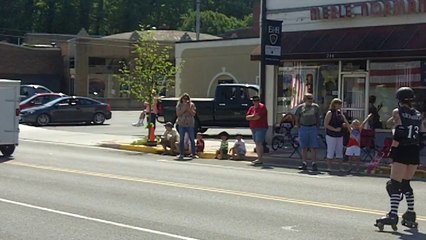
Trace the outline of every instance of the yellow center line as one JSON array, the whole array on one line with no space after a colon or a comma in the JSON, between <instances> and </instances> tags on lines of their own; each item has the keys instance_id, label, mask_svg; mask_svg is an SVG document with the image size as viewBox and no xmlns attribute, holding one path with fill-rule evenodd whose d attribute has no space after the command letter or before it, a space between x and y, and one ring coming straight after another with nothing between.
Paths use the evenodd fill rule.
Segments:
<instances>
[{"instance_id":1,"label":"yellow center line","mask_svg":"<svg viewBox=\"0 0 426 240\"><path fill-rule=\"evenodd\" d=\"M240 191L204 186L189 184L165 181L120 175L97 172L87 171L49 166L18 162L7 162L6 164L45 170L67 173L104 178L120 180L126 181L137 182L159 185L172 187L218 193L233 195L266 200L304 205L323 208L333 209L377 215L383 215L387 212L377 210L350 206L337 204L296 199L279 196ZM417 221L426 221L426 216L417 216Z\"/></svg>"}]
</instances>

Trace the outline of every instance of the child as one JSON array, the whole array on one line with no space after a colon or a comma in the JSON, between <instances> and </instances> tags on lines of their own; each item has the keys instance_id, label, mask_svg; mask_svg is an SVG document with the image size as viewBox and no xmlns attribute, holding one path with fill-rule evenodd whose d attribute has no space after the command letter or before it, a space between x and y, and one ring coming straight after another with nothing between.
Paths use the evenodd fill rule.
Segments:
<instances>
[{"instance_id":1,"label":"child","mask_svg":"<svg viewBox=\"0 0 426 240\"><path fill-rule=\"evenodd\" d=\"M148 102L144 102L144 110L140 113L138 121L134 123L131 124L136 127L144 126L144 120L146 116L146 114L149 110L149 104Z\"/></svg>"},{"instance_id":2,"label":"child","mask_svg":"<svg viewBox=\"0 0 426 240\"><path fill-rule=\"evenodd\" d=\"M202 134L199 132L197 133L196 144L196 151L197 155L202 152L204 152L205 143L204 142Z\"/></svg>"},{"instance_id":3,"label":"child","mask_svg":"<svg viewBox=\"0 0 426 240\"><path fill-rule=\"evenodd\" d=\"M353 162L356 166L356 173L360 173L360 166L361 162L360 160L360 156L361 148L360 150L361 136L361 132L364 127L364 125L368 122L372 115L373 114L369 114L367 118L366 118L361 124L359 120L355 119L352 122L350 126L350 135L347 146L345 155L348 156L349 170L348 172L350 173L352 169L352 164Z\"/></svg>"},{"instance_id":4,"label":"child","mask_svg":"<svg viewBox=\"0 0 426 240\"><path fill-rule=\"evenodd\" d=\"M236 140L233 147L231 148L229 152L232 154L232 159L237 160L242 160L245 158L246 150L245 142L242 138L242 134L239 134L239 132L236 136Z\"/></svg>"},{"instance_id":5,"label":"child","mask_svg":"<svg viewBox=\"0 0 426 240\"><path fill-rule=\"evenodd\" d=\"M221 139L220 147L216 152L216 159L225 159L227 157L228 149L228 141L229 134L227 132L223 131L224 132L219 133L219 135Z\"/></svg>"}]
</instances>

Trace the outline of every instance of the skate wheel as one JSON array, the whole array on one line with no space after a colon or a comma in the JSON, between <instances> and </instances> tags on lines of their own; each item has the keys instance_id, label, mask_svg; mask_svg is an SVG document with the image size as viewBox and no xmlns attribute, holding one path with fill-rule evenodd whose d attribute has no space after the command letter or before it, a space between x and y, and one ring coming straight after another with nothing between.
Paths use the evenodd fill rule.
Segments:
<instances>
[{"instance_id":1,"label":"skate wheel","mask_svg":"<svg viewBox=\"0 0 426 240\"><path fill-rule=\"evenodd\" d=\"M391 225L393 231L397 231L398 229L396 225Z\"/></svg>"},{"instance_id":2,"label":"skate wheel","mask_svg":"<svg viewBox=\"0 0 426 240\"><path fill-rule=\"evenodd\" d=\"M378 227L378 228L381 233L384 229L384 224L382 223L376 223L374 226Z\"/></svg>"}]
</instances>

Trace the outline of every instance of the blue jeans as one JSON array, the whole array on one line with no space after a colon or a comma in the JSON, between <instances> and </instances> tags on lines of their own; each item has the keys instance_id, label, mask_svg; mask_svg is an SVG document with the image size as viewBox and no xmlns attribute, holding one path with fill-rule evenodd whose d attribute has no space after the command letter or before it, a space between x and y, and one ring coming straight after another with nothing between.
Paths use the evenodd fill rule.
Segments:
<instances>
[{"instance_id":1,"label":"blue jeans","mask_svg":"<svg viewBox=\"0 0 426 240\"><path fill-rule=\"evenodd\" d=\"M181 156L183 156L185 155L184 144L185 133L187 132L189 136L190 141L191 149L192 156L194 156L196 151L194 137L194 127L183 127L179 125L178 127L179 131L179 151Z\"/></svg>"}]
</instances>

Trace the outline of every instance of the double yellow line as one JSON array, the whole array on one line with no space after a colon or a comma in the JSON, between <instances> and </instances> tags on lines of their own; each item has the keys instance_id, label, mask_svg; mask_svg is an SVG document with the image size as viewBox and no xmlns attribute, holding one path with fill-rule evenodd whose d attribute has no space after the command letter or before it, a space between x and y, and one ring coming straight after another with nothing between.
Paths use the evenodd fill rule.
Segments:
<instances>
[{"instance_id":1,"label":"double yellow line","mask_svg":"<svg viewBox=\"0 0 426 240\"><path fill-rule=\"evenodd\" d=\"M19 162L7 162L7 164L12 165L37 169L66 173L88 176L105 178L125 181L145 183L178 188L226 194L251 198L282 202L308 206L340 210L354 212L364 213L383 216L387 212L372 209L362 208L330 203L311 201L298 199L288 198L282 196L278 196L248 192L203 186L181 183L156 180L143 178L96 172L63 168ZM426 221L426 216L417 216L417 221Z\"/></svg>"}]
</instances>

